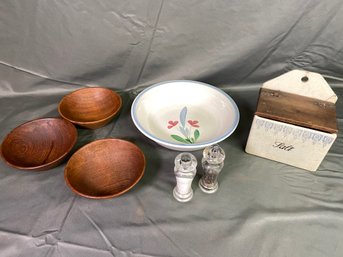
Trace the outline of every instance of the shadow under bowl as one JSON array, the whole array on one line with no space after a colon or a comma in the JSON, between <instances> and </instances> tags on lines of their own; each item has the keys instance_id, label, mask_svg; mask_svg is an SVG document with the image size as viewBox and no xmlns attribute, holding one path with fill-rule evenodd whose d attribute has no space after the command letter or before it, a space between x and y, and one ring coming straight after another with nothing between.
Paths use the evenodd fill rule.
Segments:
<instances>
[{"instance_id":1,"label":"shadow under bowl","mask_svg":"<svg viewBox=\"0 0 343 257\"><path fill-rule=\"evenodd\" d=\"M120 96L115 92L109 89L100 87L92 87L90 88L83 88L75 91L63 97L59 104L58 109L61 116L65 119L75 124L86 128L93 129L99 128L105 125L110 122L119 111L122 105L122 100Z\"/></svg>"},{"instance_id":2,"label":"shadow under bowl","mask_svg":"<svg viewBox=\"0 0 343 257\"><path fill-rule=\"evenodd\" d=\"M110 198L121 195L131 189L143 176L146 164L145 157L142 151L134 144L128 141L111 138L106 139L100 139L86 145L77 151L69 160L65 169L65 179L68 186L77 194L88 198L99 199Z\"/></svg>"},{"instance_id":3,"label":"shadow under bowl","mask_svg":"<svg viewBox=\"0 0 343 257\"><path fill-rule=\"evenodd\" d=\"M5 138L1 145L1 155L7 164L18 169L36 171L48 170L60 164L71 150L75 144L77 139L77 131L74 125L68 121L61 118L43 118L27 122L13 129Z\"/></svg>"}]
</instances>

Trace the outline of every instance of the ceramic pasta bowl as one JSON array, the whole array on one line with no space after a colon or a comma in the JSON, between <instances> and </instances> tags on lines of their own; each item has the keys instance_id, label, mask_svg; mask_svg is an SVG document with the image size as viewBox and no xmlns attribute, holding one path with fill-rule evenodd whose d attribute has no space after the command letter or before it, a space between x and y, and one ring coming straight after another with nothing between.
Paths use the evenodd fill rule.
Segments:
<instances>
[{"instance_id":1,"label":"ceramic pasta bowl","mask_svg":"<svg viewBox=\"0 0 343 257\"><path fill-rule=\"evenodd\" d=\"M169 149L181 151L190 151L202 149L210 145L220 142L228 137L233 133L237 126L239 121L239 111L233 99L223 91L218 88L204 83L193 81L184 81L180 80L163 82L152 86L144 90L137 96L132 105L131 114L134 123L138 130L146 136L157 143Z\"/></svg>"}]
</instances>

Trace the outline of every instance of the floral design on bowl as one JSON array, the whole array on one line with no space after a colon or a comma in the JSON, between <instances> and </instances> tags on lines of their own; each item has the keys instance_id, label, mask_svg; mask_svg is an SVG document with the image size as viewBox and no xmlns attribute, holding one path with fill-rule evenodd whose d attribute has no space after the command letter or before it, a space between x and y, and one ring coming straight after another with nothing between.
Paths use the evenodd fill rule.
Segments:
<instances>
[{"instance_id":1,"label":"floral design on bowl","mask_svg":"<svg viewBox=\"0 0 343 257\"><path fill-rule=\"evenodd\" d=\"M180 114L179 121L171 121L173 120L168 121L168 125L167 128L170 129L175 128L180 132L182 136L175 134L171 134L171 137L175 140L182 143L189 144L193 144L198 140L200 136L200 131L196 128L200 128L199 121L197 120L188 120L186 124L187 114L187 108L186 106L181 110ZM179 124L181 124L177 127L175 126ZM193 128L195 128L194 132Z\"/></svg>"},{"instance_id":2,"label":"floral design on bowl","mask_svg":"<svg viewBox=\"0 0 343 257\"><path fill-rule=\"evenodd\" d=\"M133 122L139 131L147 137L160 145L169 149L180 151L193 151L202 149L213 144L219 143L229 137L235 130L239 121L239 111L233 99L222 90L218 88L198 81L180 80L162 82L151 86L140 92L133 102L131 109L131 115Z\"/></svg>"}]
</instances>

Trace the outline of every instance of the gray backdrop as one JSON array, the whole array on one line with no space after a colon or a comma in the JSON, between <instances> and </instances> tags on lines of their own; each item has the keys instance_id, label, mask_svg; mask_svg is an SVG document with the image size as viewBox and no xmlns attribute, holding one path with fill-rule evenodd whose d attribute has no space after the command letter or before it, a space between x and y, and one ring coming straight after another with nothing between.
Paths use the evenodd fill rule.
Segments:
<instances>
[{"instance_id":1,"label":"gray backdrop","mask_svg":"<svg viewBox=\"0 0 343 257\"><path fill-rule=\"evenodd\" d=\"M40 117L58 116L57 105L64 95L78 88L95 85L108 87L119 92L123 99L123 108L118 118L105 127L95 130L78 129L79 137L76 148L98 138L115 137L126 139L135 143L146 153L147 167L144 177L131 191L117 198L99 201L82 198L73 194L65 184L63 174L65 163L54 169L40 173L18 171L0 163L0 256L64 256L100 257L111 256L238 256L285 256L300 257L343 256L343 160L343 140L341 132L316 174L246 154L244 150L261 83L292 69L304 69L322 73L338 96L337 115L340 130L343 124L343 2L339 0L276 1L272 0L232 1L174 1L142 0L130 1L96 0L73 1L59 0L1 0L0 5L0 133L1 141L9 131L23 122ZM140 134L133 124L129 113L132 101L139 91L162 80L189 79L209 83L225 90L238 104L242 119L235 133L221 144L227 154L225 167L220 176L220 189L215 195L204 195L197 186L198 176L194 182L194 198L189 204L180 204L173 199L172 190L175 184L173 161L177 153L160 147ZM201 151L194 154L200 159Z\"/></svg>"}]
</instances>

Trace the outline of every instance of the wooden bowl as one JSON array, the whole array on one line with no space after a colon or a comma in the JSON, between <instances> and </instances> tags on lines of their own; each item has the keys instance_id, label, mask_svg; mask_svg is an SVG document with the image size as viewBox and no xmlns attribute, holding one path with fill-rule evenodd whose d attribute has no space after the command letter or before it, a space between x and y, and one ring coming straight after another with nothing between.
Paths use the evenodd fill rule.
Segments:
<instances>
[{"instance_id":1,"label":"wooden bowl","mask_svg":"<svg viewBox=\"0 0 343 257\"><path fill-rule=\"evenodd\" d=\"M27 122L13 129L5 138L1 145L1 155L7 164L13 167L24 170L38 171L50 169L60 164L65 158L75 144L77 139L77 131L74 125L67 121L61 118L43 118Z\"/></svg>"},{"instance_id":2,"label":"wooden bowl","mask_svg":"<svg viewBox=\"0 0 343 257\"><path fill-rule=\"evenodd\" d=\"M83 88L75 91L65 96L60 102L58 108L60 115L65 119L73 123L86 128L93 129L99 128L105 125L111 121L121 108L122 104L122 99L118 94L111 90L106 88L98 87L93 87L91 88Z\"/></svg>"},{"instance_id":3,"label":"wooden bowl","mask_svg":"<svg viewBox=\"0 0 343 257\"><path fill-rule=\"evenodd\" d=\"M134 186L142 178L145 168L145 158L143 153L137 146L130 142L118 139L102 139L90 143L79 149L69 160L65 169L65 179L68 186L76 193L87 198L100 199L118 196L126 192Z\"/></svg>"}]
</instances>

